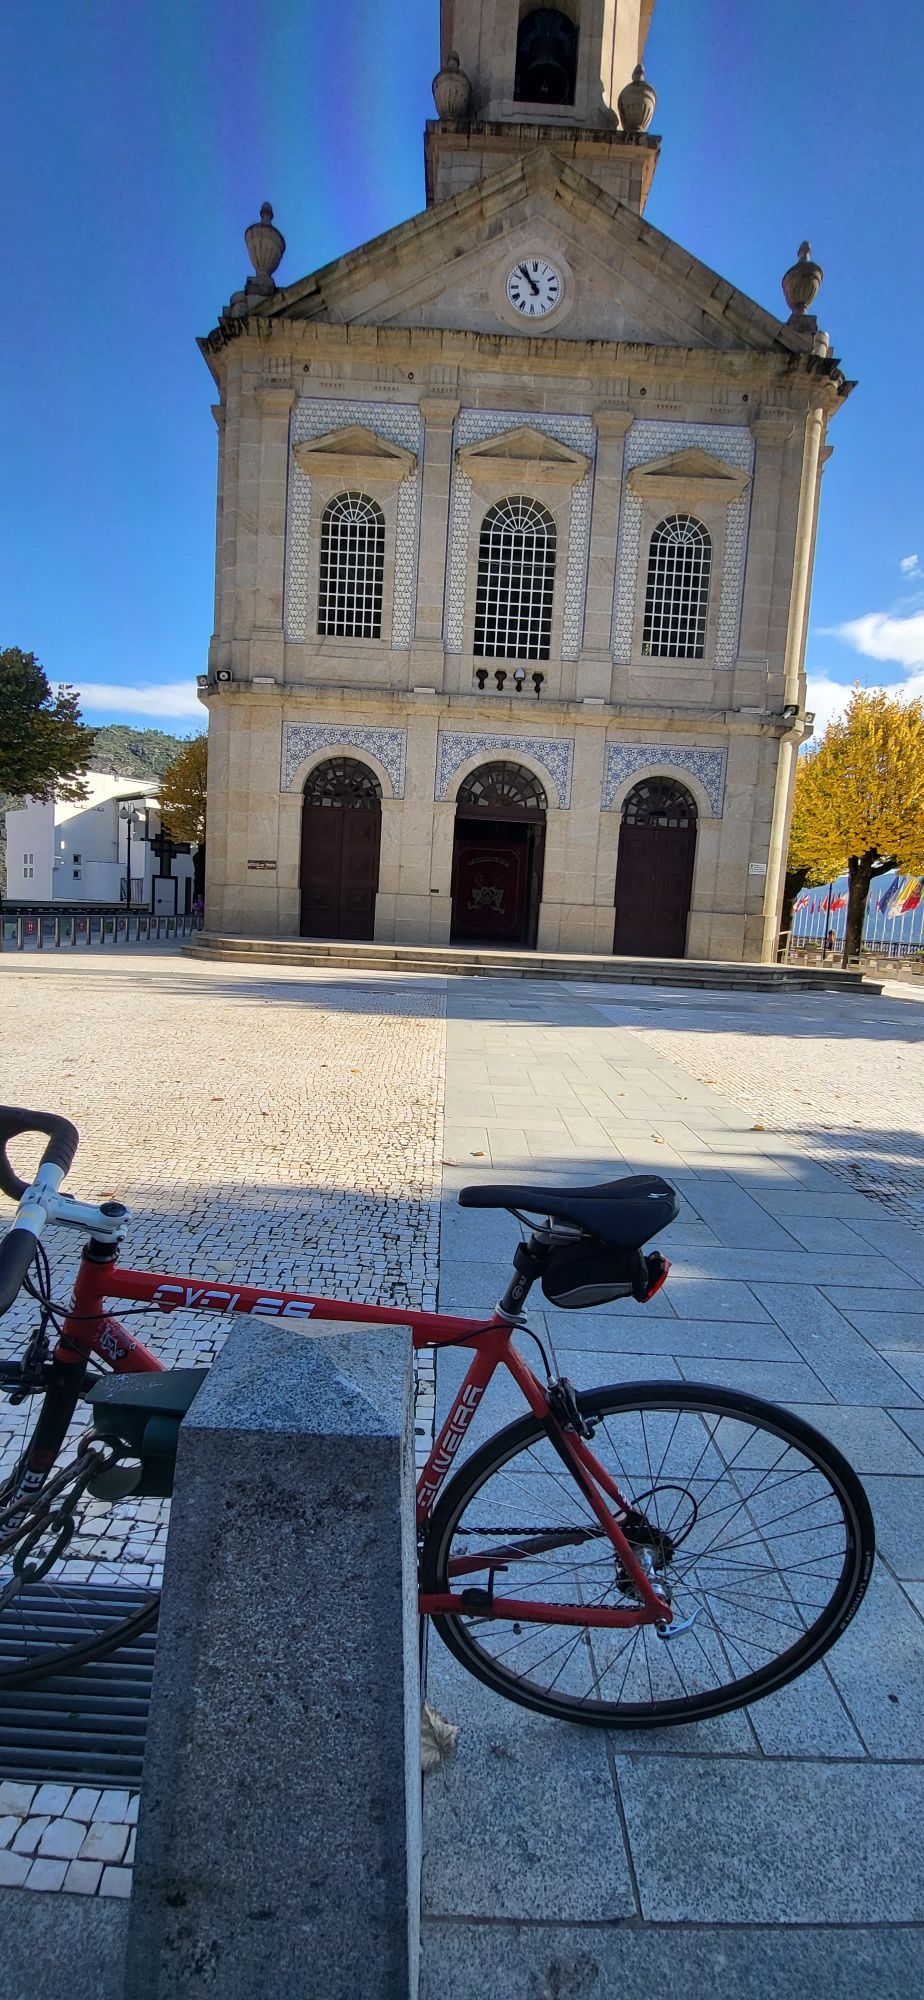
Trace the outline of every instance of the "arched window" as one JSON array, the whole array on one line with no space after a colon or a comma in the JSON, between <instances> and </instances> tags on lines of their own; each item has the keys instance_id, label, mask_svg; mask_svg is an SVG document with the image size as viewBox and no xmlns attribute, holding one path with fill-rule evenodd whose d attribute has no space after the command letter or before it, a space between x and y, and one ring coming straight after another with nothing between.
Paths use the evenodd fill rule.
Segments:
<instances>
[{"instance_id":1,"label":"arched window","mask_svg":"<svg viewBox=\"0 0 924 2000\"><path fill-rule=\"evenodd\" d=\"M519 24L517 43L514 96L517 101L566 105L574 104L577 66L578 29L575 24L559 9L540 7L525 13Z\"/></svg>"},{"instance_id":2,"label":"arched window","mask_svg":"<svg viewBox=\"0 0 924 2000\"><path fill-rule=\"evenodd\" d=\"M546 795L538 779L527 767L512 761L502 760L480 766L466 777L458 789L457 804L458 809L479 808L490 812L500 808L507 810L514 809L531 813L544 813L547 809Z\"/></svg>"},{"instance_id":3,"label":"arched window","mask_svg":"<svg viewBox=\"0 0 924 2000\"><path fill-rule=\"evenodd\" d=\"M384 558L384 517L378 505L366 495L353 491L336 496L326 507L322 516L318 616L318 634L340 637L378 639L381 635Z\"/></svg>"},{"instance_id":4,"label":"arched window","mask_svg":"<svg viewBox=\"0 0 924 2000\"><path fill-rule=\"evenodd\" d=\"M630 791L624 803L621 816L623 824L638 826L655 826L687 829L696 825L697 813L695 802L684 786L677 781L663 777L653 777L638 784Z\"/></svg>"},{"instance_id":5,"label":"arched window","mask_svg":"<svg viewBox=\"0 0 924 2000\"><path fill-rule=\"evenodd\" d=\"M485 514L480 536L475 613L474 652L478 656L549 660L556 539L555 525L550 515L537 503L523 496L512 496L498 503Z\"/></svg>"},{"instance_id":6,"label":"arched window","mask_svg":"<svg viewBox=\"0 0 924 2000\"><path fill-rule=\"evenodd\" d=\"M710 536L703 525L688 515L675 514L660 522L651 536L644 616L642 653L653 657L702 659L704 654L712 548Z\"/></svg>"},{"instance_id":7,"label":"arched window","mask_svg":"<svg viewBox=\"0 0 924 2000\"><path fill-rule=\"evenodd\" d=\"M309 774L304 787L304 800L307 805L343 808L375 809L380 805L382 796L381 787L374 773L360 761L344 756L338 756L321 761Z\"/></svg>"}]
</instances>

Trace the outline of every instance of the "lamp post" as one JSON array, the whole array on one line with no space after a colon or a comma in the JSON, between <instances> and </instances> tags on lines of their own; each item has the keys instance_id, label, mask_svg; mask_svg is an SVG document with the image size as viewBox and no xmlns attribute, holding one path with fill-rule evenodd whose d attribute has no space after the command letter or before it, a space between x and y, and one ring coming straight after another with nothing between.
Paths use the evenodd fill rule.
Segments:
<instances>
[{"instance_id":1,"label":"lamp post","mask_svg":"<svg viewBox=\"0 0 924 2000\"><path fill-rule=\"evenodd\" d=\"M126 832L126 887L125 892L126 922L130 913L131 903L131 875L130 871L131 855L131 828L133 807L126 802L119 806L118 815L120 820L124 823Z\"/></svg>"}]
</instances>

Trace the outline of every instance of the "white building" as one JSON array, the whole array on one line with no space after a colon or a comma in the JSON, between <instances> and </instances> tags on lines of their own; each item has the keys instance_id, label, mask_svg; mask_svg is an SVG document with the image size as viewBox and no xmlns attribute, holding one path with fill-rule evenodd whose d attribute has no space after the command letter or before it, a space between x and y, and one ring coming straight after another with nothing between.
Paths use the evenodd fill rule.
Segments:
<instances>
[{"instance_id":1,"label":"white building","mask_svg":"<svg viewBox=\"0 0 924 2000\"><path fill-rule=\"evenodd\" d=\"M6 814L7 862L6 904L130 907L160 915L183 914L191 908L193 896L193 853L162 840L157 783L92 772L86 776L87 798L82 801L30 801Z\"/></svg>"}]
</instances>

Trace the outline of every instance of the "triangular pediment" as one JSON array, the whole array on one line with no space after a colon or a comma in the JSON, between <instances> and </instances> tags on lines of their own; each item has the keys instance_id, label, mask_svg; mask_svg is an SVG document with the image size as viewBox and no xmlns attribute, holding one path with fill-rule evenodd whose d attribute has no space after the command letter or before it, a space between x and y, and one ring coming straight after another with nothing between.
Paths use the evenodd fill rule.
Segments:
<instances>
[{"instance_id":1,"label":"triangular pediment","mask_svg":"<svg viewBox=\"0 0 924 2000\"><path fill-rule=\"evenodd\" d=\"M586 340L753 353L806 351L806 338L796 334L546 147L542 147L276 294L255 309L261 318L325 321L335 325L444 330L530 340ZM505 298L505 278L518 260L537 255L547 257L562 274L562 298L548 318L519 322Z\"/></svg>"},{"instance_id":2,"label":"triangular pediment","mask_svg":"<svg viewBox=\"0 0 924 2000\"><path fill-rule=\"evenodd\" d=\"M293 447L293 456L301 471L308 473L327 468L339 477L374 472L380 477L391 475L400 479L413 470L417 462L416 454L398 445L366 426L352 425L312 438L298 441Z\"/></svg>"},{"instance_id":3,"label":"triangular pediment","mask_svg":"<svg viewBox=\"0 0 924 2000\"><path fill-rule=\"evenodd\" d=\"M630 488L641 496L654 500L675 500L687 504L727 503L740 497L749 483L749 473L701 449L691 448L634 466L627 477Z\"/></svg>"},{"instance_id":4,"label":"triangular pediment","mask_svg":"<svg viewBox=\"0 0 924 2000\"><path fill-rule=\"evenodd\" d=\"M588 456L528 425L520 425L460 448L456 455L459 468L476 481L480 474L493 479L502 471L516 472L521 478L552 478L575 484L586 475L590 462Z\"/></svg>"}]
</instances>

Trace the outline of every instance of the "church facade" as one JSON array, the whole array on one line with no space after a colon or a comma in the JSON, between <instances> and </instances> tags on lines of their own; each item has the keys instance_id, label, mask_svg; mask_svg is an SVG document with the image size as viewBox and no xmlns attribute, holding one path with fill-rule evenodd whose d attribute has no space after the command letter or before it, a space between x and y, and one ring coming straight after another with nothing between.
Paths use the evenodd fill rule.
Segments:
<instances>
[{"instance_id":1,"label":"church facade","mask_svg":"<svg viewBox=\"0 0 924 2000\"><path fill-rule=\"evenodd\" d=\"M783 280L789 318L776 319L661 233L644 215L661 143L649 129L656 99L640 65L654 0L569 0L535 9L513 0L441 0L442 61L425 135L426 209L311 276L281 287L275 275L285 246L268 207L245 234L254 273L200 344L218 388L219 461L215 632L200 693L210 715L206 927L218 933L741 960L774 955L796 753L807 732L803 654L827 424L850 389L810 311L821 275L806 246Z\"/></svg>"}]
</instances>

